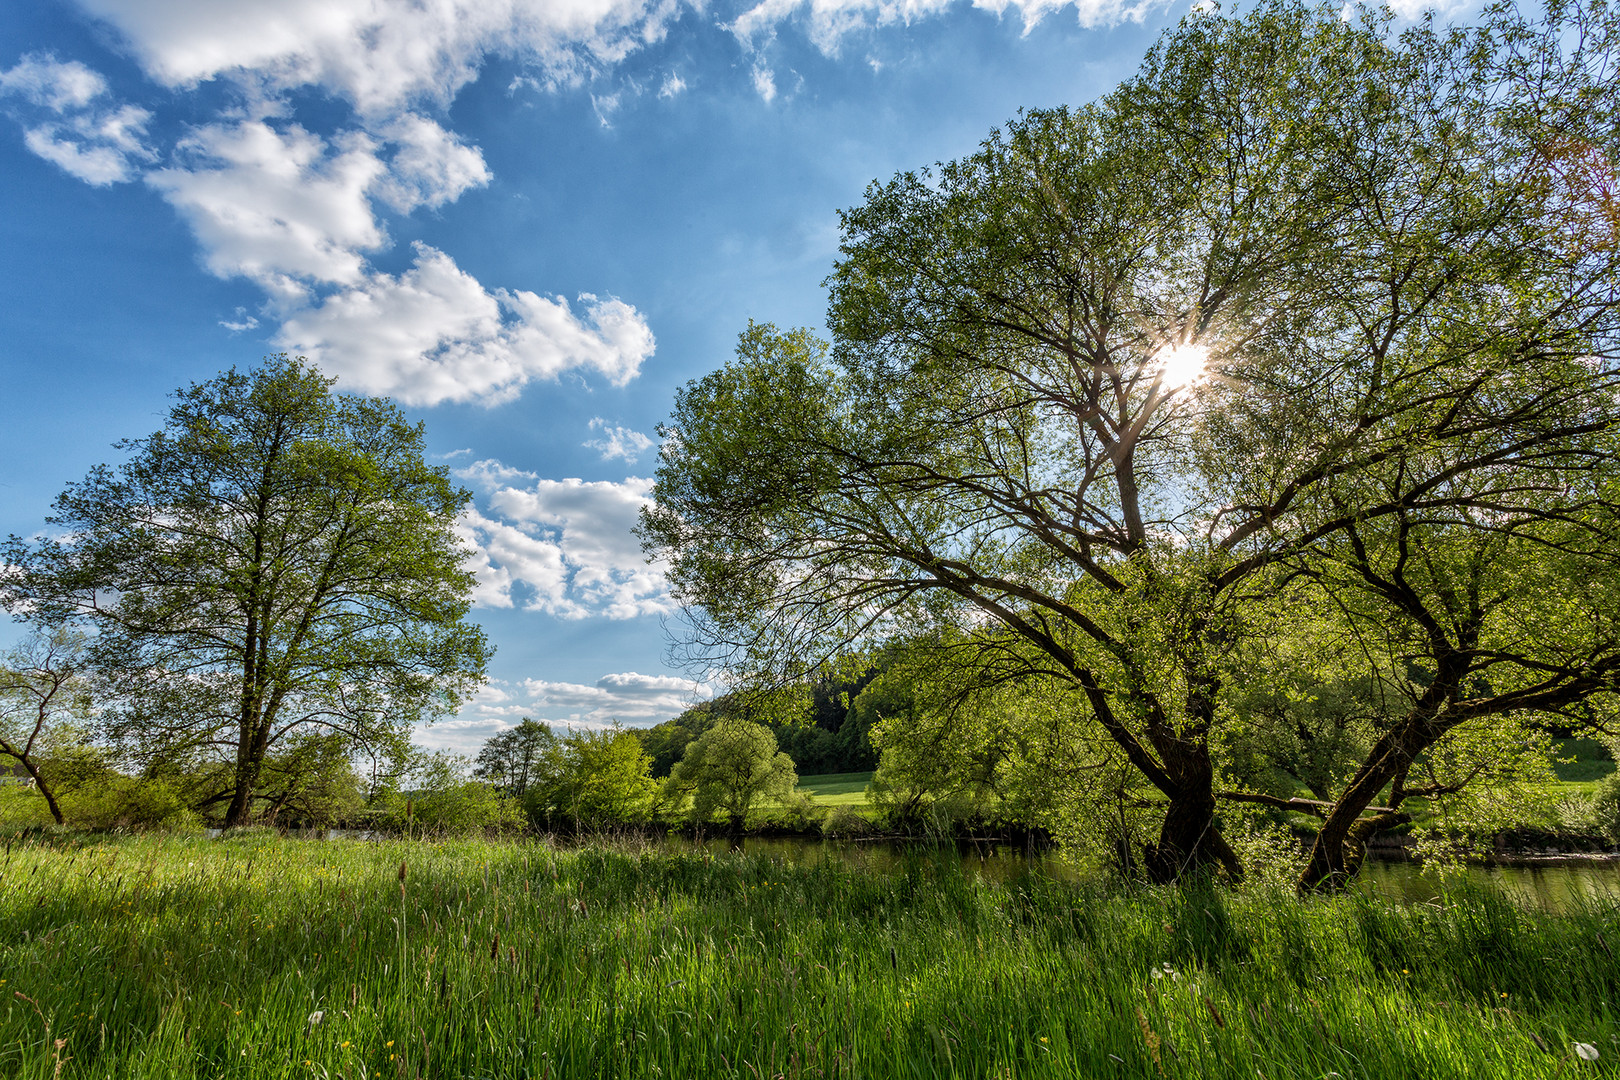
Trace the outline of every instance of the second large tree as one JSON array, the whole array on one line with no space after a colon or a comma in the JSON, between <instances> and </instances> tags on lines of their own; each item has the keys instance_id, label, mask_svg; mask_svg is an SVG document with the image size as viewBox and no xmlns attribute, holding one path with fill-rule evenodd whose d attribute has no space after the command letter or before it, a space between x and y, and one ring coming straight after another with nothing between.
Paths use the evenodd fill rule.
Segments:
<instances>
[{"instance_id":1,"label":"second large tree","mask_svg":"<svg viewBox=\"0 0 1620 1080\"><path fill-rule=\"evenodd\" d=\"M967 158L871 187L863 205L844 214L842 256L831 279L831 353L809 335L756 326L743 335L737 361L680 393L643 536L670 560L699 655L756 673L784 673L860 644L929 630L977 654L985 679L1053 678L1073 688L1076 717L1097 725L1168 802L1146 865L1162 881L1205 863L1240 870L1217 825L1218 771L1211 740L1249 605L1324 558L1420 521L1593 552L1574 572L1611 573L1612 515L1593 511L1616 471L1616 211L1610 174L1614 21L1566 12L1561 23L1532 25L1507 12L1479 30L1450 33L1419 26L1397 39L1372 15L1359 24L1332 10L1273 4L1239 20L1194 15L1149 55L1139 75L1092 107L1027 113ZM1580 697L1612 683L1620 641L1602 629L1554 698ZM1524 525L1545 520L1589 531L1574 545ZM1319 872L1343 874L1337 854Z\"/></svg>"}]
</instances>

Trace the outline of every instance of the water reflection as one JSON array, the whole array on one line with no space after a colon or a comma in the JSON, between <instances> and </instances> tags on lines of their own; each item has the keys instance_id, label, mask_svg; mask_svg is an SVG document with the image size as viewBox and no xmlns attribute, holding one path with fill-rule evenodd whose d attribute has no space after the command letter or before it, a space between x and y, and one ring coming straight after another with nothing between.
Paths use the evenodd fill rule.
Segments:
<instances>
[{"instance_id":1,"label":"water reflection","mask_svg":"<svg viewBox=\"0 0 1620 1080\"><path fill-rule=\"evenodd\" d=\"M1443 888L1458 876L1471 885L1501 890L1525 905L1551 911L1566 911L1596 902L1614 903L1620 896L1620 865L1613 860L1572 860L1524 865L1468 866L1445 877L1410 862L1371 862L1364 864L1358 887L1397 902L1427 902L1439 898Z\"/></svg>"}]
</instances>

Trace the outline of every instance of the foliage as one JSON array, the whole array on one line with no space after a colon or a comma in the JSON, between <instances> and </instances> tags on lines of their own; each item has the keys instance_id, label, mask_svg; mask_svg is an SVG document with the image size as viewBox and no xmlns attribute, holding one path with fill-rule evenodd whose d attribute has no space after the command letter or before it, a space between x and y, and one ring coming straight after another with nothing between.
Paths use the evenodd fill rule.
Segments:
<instances>
[{"instance_id":1,"label":"foliage","mask_svg":"<svg viewBox=\"0 0 1620 1080\"><path fill-rule=\"evenodd\" d=\"M231 371L181 390L161 432L116 444L130 455L119 467L100 466L62 492L48 521L55 533L33 544L13 535L5 546L5 601L14 611L49 624L78 620L95 626L90 651L108 686L111 730L143 757L212 757L233 767L227 825L246 825L268 756L283 739L310 731L334 731L356 745L396 739L415 724L452 709L481 681L488 650L480 630L465 621L473 581L452 528L470 494L451 486L446 469L425 464L422 433L389 400L332 393L330 381L304 362L277 356L250 372Z\"/></svg>"},{"instance_id":2,"label":"foliage","mask_svg":"<svg viewBox=\"0 0 1620 1080\"><path fill-rule=\"evenodd\" d=\"M1476 30L1445 31L1426 21L1395 35L1386 13L1265 3L1239 18L1195 14L1162 39L1133 78L1092 107L1027 111L966 158L876 184L842 218L841 258L830 280L831 347L804 332L751 324L732 363L679 392L642 534L651 552L670 558L696 658L758 681L794 679L847 651L868 652L897 635L957 634L988 687L1019 679L1062 682L1083 706L1069 711L1163 797L1159 834L1141 853L1157 880L1213 865L1241 874L1216 814L1220 799L1271 794L1217 791L1226 728L1264 711L1242 661L1251 609L1309 582L1343 635L1389 629L1346 694L1396 703L1377 729L1356 723L1311 769L1335 786L1301 885L1342 884L1374 831L1396 824L1411 767L1458 728L1494 729L1522 712L1572 709L1611 690L1620 667L1615 558L1620 301L1613 183L1617 19L1607 5L1557 6L1539 23L1495 7Z\"/></svg>"},{"instance_id":3,"label":"foliage","mask_svg":"<svg viewBox=\"0 0 1620 1080\"><path fill-rule=\"evenodd\" d=\"M1616 773L1601 781L1591 796L1588 810L1592 824L1612 843L1620 846L1620 773Z\"/></svg>"},{"instance_id":4,"label":"foliage","mask_svg":"<svg viewBox=\"0 0 1620 1080\"><path fill-rule=\"evenodd\" d=\"M488 739L477 756L473 777L486 781L521 801L532 784L545 784L559 769L560 745L549 726L525 717L516 727L502 731Z\"/></svg>"},{"instance_id":5,"label":"foliage","mask_svg":"<svg viewBox=\"0 0 1620 1080\"><path fill-rule=\"evenodd\" d=\"M1620 972L1604 951L1618 913L1611 897L1560 914L1515 907L1499 895L1456 892L1437 905L1399 906L1361 895L1300 904L1286 893L1099 889L1025 876L1005 883L972 879L950 863L913 860L886 872L718 852L556 851L539 844L292 842L254 835L233 842L142 839L21 841L10 846L0 904L0 966L11 1008L0 1012L0 1072L26 1080L64 1080L409 1076L728 1077L823 1072L830 1077L1237 1078L1341 1075L1373 1080L1566 1077L1609 1070ZM1574 1058L1574 1042L1601 1047L1596 1069Z\"/></svg>"},{"instance_id":6,"label":"foliage","mask_svg":"<svg viewBox=\"0 0 1620 1080\"><path fill-rule=\"evenodd\" d=\"M383 801L379 823L392 830L410 833L451 834L481 833L493 829L511 829L521 827L523 819L520 803L483 781L470 778L470 762L464 756L438 752L421 757L408 778L408 789L390 795Z\"/></svg>"},{"instance_id":7,"label":"foliage","mask_svg":"<svg viewBox=\"0 0 1620 1080\"><path fill-rule=\"evenodd\" d=\"M551 781L543 787L531 787L525 804L531 819L543 824L569 823L576 827L601 827L642 822L650 816L659 787L650 774L650 759L634 734L616 726L602 731L575 730L562 738L560 764Z\"/></svg>"},{"instance_id":8,"label":"foliage","mask_svg":"<svg viewBox=\"0 0 1620 1080\"><path fill-rule=\"evenodd\" d=\"M51 630L37 630L0 660L0 765L21 767L58 825L66 822L56 794L62 779L56 764L69 771L72 761L84 755L82 734L89 718L91 696L84 635L59 625Z\"/></svg>"},{"instance_id":9,"label":"foliage","mask_svg":"<svg viewBox=\"0 0 1620 1080\"><path fill-rule=\"evenodd\" d=\"M799 782L792 759L778 751L775 737L766 726L737 719L724 719L689 743L680 762L674 767L665 785L666 797L677 805L689 796L693 815L699 820L709 820L718 813L724 815L734 830L743 829L750 811L763 800L787 800Z\"/></svg>"},{"instance_id":10,"label":"foliage","mask_svg":"<svg viewBox=\"0 0 1620 1080\"><path fill-rule=\"evenodd\" d=\"M361 780L353 765L351 744L345 736L335 733L304 732L284 740L278 752L267 756L260 779L261 793L254 817L266 825L333 826L357 821L365 804Z\"/></svg>"}]
</instances>

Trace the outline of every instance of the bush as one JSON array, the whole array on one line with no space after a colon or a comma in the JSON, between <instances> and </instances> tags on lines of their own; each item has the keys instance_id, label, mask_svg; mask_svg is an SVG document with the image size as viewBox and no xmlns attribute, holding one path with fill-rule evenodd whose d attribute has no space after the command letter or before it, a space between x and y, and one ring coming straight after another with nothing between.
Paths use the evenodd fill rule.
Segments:
<instances>
[{"instance_id":1,"label":"bush","mask_svg":"<svg viewBox=\"0 0 1620 1080\"><path fill-rule=\"evenodd\" d=\"M1590 809L1592 822L1601 833L1612 843L1620 844L1620 772L1611 775L1600 783L1591 798Z\"/></svg>"},{"instance_id":2,"label":"bush","mask_svg":"<svg viewBox=\"0 0 1620 1080\"><path fill-rule=\"evenodd\" d=\"M384 799L377 824L386 829L407 832L422 830L433 832L462 834L522 828L524 819L519 802L486 783L466 778L469 764L465 758L437 753L425 760L414 778L414 788L408 792L393 792Z\"/></svg>"},{"instance_id":3,"label":"bush","mask_svg":"<svg viewBox=\"0 0 1620 1080\"><path fill-rule=\"evenodd\" d=\"M153 830L181 833L198 832L203 828L203 820L189 805L189 794L180 781L165 777L139 779L108 772L95 784L87 784L63 795L60 799L65 816L72 825L95 830L122 829L142 831Z\"/></svg>"},{"instance_id":4,"label":"bush","mask_svg":"<svg viewBox=\"0 0 1620 1080\"><path fill-rule=\"evenodd\" d=\"M822 824L822 831L825 836L832 838L857 837L872 834L876 828L869 819L849 806L835 806L831 811Z\"/></svg>"}]
</instances>

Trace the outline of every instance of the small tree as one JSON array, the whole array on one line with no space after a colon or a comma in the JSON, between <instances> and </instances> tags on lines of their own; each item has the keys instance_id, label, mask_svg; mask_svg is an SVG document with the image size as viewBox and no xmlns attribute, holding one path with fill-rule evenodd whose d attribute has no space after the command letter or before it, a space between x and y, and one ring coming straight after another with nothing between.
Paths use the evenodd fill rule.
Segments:
<instances>
[{"instance_id":1,"label":"small tree","mask_svg":"<svg viewBox=\"0 0 1620 1080\"><path fill-rule=\"evenodd\" d=\"M443 833L466 833L517 826L522 821L518 803L489 784L470 777L471 763L465 756L442 752L420 755L406 782L407 790L391 793L383 799L384 819L389 826L408 831L417 829Z\"/></svg>"},{"instance_id":2,"label":"small tree","mask_svg":"<svg viewBox=\"0 0 1620 1080\"><path fill-rule=\"evenodd\" d=\"M776 737L763 725L735 719L722 721L692 741L671 773L665 789L673 795L692 798L694 815L704 820L722 811L734 831L742 831L749 811L761 800L786 798L797 787L798 779L792 758L778 751Z\"/></svg>"},{"instance_id":3,"label":"small tree","mask_svg":"<svg viewBox=\"0 0 1620 1080\"><path fill-rule=\"evenodd\" d=\"M349 742L339 734L313 732L297 736L287 742L281 752L268 758L262 776L264 807L259 814L265 824L273 825L285 816L305 825L333 825L356 816L364 803L361 780L355 769Z\"/></svg>"},{"instance_id":4,"label":"small tree","mask_svg":"<svg viewBox=\"0 0 1620 1080\"><path fill-rule=\"evenodd\" d=\"M532 784L557 771L561 745L549 726L525 717L517 727L500 732L488 739L476 758L473 777L490 783L516 798L523 799Z\"/></svg>"},{"instance_id":5,"label":"small tree","mask_svg":"<svg viewBox=\"0 0 1620 1080\"><path fill-rule=\"evenodd\" d=\"M73 722L87 719L90 699L86 670L84 635L66 628L36 631L0 661L0 760L8 758L23 768L46 803L56 824L66 823L56 790L56 777L41 765L46 759L61 759L80 733Z\"/></svg>"},{"instance_id":6,"label":"small tree","mask_svg":"<svg viewBox=\"0 0 1620 1080\"><path fill-rule=\"evenodd\" d=\"M644 821L658 788L650 773L651 760L634 734L618 727L600 731L580 730L562 737L558 770L544 783L531 786L527 802L531 816L537 820L564 819L584 828Z\"/></svg>"}]
</instances>

